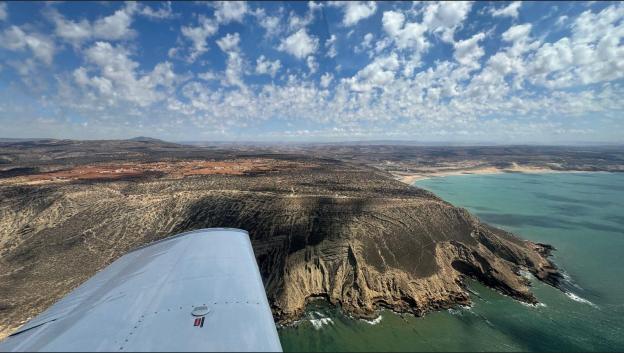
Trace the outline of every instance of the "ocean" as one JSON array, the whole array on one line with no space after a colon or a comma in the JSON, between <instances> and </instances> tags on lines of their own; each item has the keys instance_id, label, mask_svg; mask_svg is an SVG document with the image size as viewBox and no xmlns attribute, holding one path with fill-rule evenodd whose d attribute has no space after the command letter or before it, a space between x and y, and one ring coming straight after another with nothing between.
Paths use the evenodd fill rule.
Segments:
<instances>
[{"instance_id":1,"label":"ocean","mask_svg":"<svg viewBox=\"0 0 624 353\"><path fill-rule=\"evenodd\" d=\"M415 185L433 192L445 200L467 209L484 221L517 234L525 239L551 244L557 249L552 259L565 274L565 293L533 279L533 290L541 304L529 306L497 293L473 281L469 282L473 305L429 314L421 318L384 311L373 321L351 319L322 301L309 304L305 315L297 326L280 328L279 332L284 351L624 351L624 173L548 173L540 174L506 173L502 174L446 176L417 181Z\"/></svg>"}]
</instances>

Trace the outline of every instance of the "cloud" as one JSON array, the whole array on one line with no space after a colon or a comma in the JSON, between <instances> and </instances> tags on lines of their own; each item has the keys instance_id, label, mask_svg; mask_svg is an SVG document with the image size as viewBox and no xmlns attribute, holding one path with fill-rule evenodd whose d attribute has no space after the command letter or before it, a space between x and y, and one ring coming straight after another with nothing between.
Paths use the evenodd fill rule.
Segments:
<instances>
[{"instance_id":1,"label":"cloud","mask_svg":"<svg viewBox=\"0 0 624 353\"><path fill-rule=\"evenodd\" d=\"M299 59L303 59L316 52L318 48L319 44L319 40L314 36L308 34L305 28L302 28L281 41L281 42L277 49L288 53L294 56Z\"/></svg>"},{"instance_id":2,"label":"cloud","mask_svg":"<svg viewBox=\"0 0 624 353\"><path fill-rule=\"evenodd\" d=\"M93 25L93 36L98 39L115 40L124 40L132 38L136 33L130 28L132 21L132 16L136 9L136 3L127 3L125 7L118 10L112 15L96 20Z\"/></svg>"},{"instance_id":3,"label":"cloud","mask_svg":"<svg viewBox=\"0 0 624 353\"><path fill-rule=\"evenodd\" d=\"M585 11L573 22L571 37L564 37L553 43L544 43L535 53L530 63L531 82L551 88L564 88L579 85L583 85L606 81L612 81L624 77L624 45L620 44L624 38L624 5L610 6L597 13Z\"/></svg>"},{"instance_id":4,"label":"cloud","mask_svg":"<svg viewBox=\"0 0 624 353\"><path fill-rule=\"evenodd\" d=\"M399 68L400 64L396 53L392 53L391 55L384 57L379 57L362 69L353 77L345 80L351 90L358 92L366 92L376 88L385 89L387 85L394 80L396 72Z\"/></svg>"},{"instance_id":5,"label":"cloud","mask_svg":"<svg viewBox=\"0 0 624 353\"><path fill-rule=\"evenodd\" d=\"M471 38L454 43L454 58L461 64L469 67L473 69L478 69L480 65L479 65L478 61L485 53L483 49L477 44L485 38L485 34L481 32L472 36Z\"/></svg>"},{"instance_id":6,"label":"cloud","mask_svg":"<svg viewBox=\"0 0 624 353\"><path fill-rule=\"evenodd\" d=\"M467 26L470 3L421 3L411 5L375 3L381 13L381 26L364 30L355 26L364 18L348 22L348 4L308 3L305 14L278 9L270 12L262 3L245 4L246 10L226 9L227 4L217 4L213 15L182 16L192 21L171 29L172 36L162 36L164 49L172 47L171 56L187 55L193 65L149 57L154 51L142 52L143 27L132 26L138 15L153 19L174 17L169 4L158 5L134 3L118 6L118 10L91 20L46 8L44 20L17 25L8 22L0 31L2 73L9 80L4 94L0 94L0 123L18 135L32 132L25 124L47 121L46 128L65 133L76 131L76 137L115 137L148 128L166 138L253 138L261 130L266 138L320 139L324 138L489 139L509 142L527 138L547 140L548 135L569 134L621 138L624 88L624 6L616 2L572 11L553 12L552 22L565 15L565 30L545 32L541 20L504 27L509 21L499 17L491 18L493 30ZM333 33L319 35L314 18L320 9L352 27ZM340 65L331 65L340 40L340 54L355 52L354 58ZM71 130L67 116L85 120L89 130ZM104 39L95 30L96 23L120 29ZM247 43L246 31L258 33L259 44ZM59 39L76 46L72 50L57 50ZM225 24L245 20L246 32L234 33L239 24ZM13 84L13 71L24 82L26 86ZM53 64L53 69L42 70L42 64ZM177 33L178 42L165 42ZM554 8L540 3L538 10ZM218 49L205 56L212 45ZM428 52L425 62L419 57ZM276 48L282 53L269 54Z\"/></svg>"},{"instance_id":7,"label":"cloud","mask_svg":"<svg viewBox=\"0 0 624 353\"><path fill-rule=\"evenodd\" d=\"M22 51L28 49L33 55L37 59L48 65L52 63L56 48L52 39L43 35L35 33L27 33L18 26L13 25L6 29L0 34L0 47L14 51Z\"/></svg>"},{"instance_id":8,"label":"cloud","mask_svg":"<svg viewBox=\"0 0 624 353\"><path fill-rule=\"evenodd\" d=\"M243 75L243 64L244 66L242 55L239 48L240 38L239 33L230 33L218 40L217 39L217 44L221 50L227 54L227 58L225 74L225 79L221 82L226 86L237 86L244 89L245 85L242 77Z\"/></svg>"},{"instance_id":9,"label":"cloud","mask_svg":"<svg viewBox=\"0 0 624 353\"><path fill-rule=\"evenodd\" d=\"M558 17L557 22L556 20L555 26L560 27L564 25L566 21L570 18L566 15L561 15L563 16Z\"/></svg>"},{"instance_id":10,"label":"cloud","mask_svg":"<svg viewBox=\"0 0 624 353\"><path fill-rule=\"evenodd\" d=\"M111 15L99 18L92 23L85 19L77 20L68 19L63 16L55 9L50 9L46 11L47 18L55 25L55 34L59 37L75 46L79 46L86 41L95 40L129 40L135 37L136 33L131 27L133 16L137 13L147 16L157 17L163 15L162 8L157 11L139 3L128 3L123 7L116 11Z\"/></svg>"},{"instance_id":11,"label":"cloud","mask_svg":"<svg viewBox=\"0 0 624 353\"><path fill-rule=\"evenodd\" d=\"M233 21L242 23L244 18L248 11L248 7L246 1L218 1L214 4L215 6L215 16L218 23L224 23L226 24Z\"/></svg>"},{"instance_id":12,"label":"cloud","mask_svg":"<svg viewBox=\"0 0 624 353\"><path fill-rule=\"evenodd\" d=\"M96 40L129 40L135 37L136 33L131 27L134 15L139 15L158 20L174 18L170 2L165 2L161 7L156 10L149 6L141 3L128 3L123 7L115 12L111 15L99 18L92 23L86 19L74 20L66 18L55 9L51 8L46 11L46 15L51 22L55 25L55 34L59 37L75 46L79 46L87 41Z\"/></svg>"},{"instance_id":13,"label":"cloud","mask_svg":"<svg viewBox=\"0 0 624 353\"><path fill-rule=\"evenodd\" d=\"M197 75L200 79L208 81L216 80L218 77L215 73L211 71L207 71L207 72L200 73Z\"/></svg>"},{"instance_id":14,"label":"cloud","mask_svg":"<svg viewBox=\"0 0 624 353\"><path fill-rule=\"evenodd\" d=\"M232 51L236 51L238 50L238 46L240 42L240 36L237 32L233 34L228 34L222 38L218 40L217 39L217 44L222 51L227 52Z\"/></svg>"},{"instance_id":15,"label":"cloud","mask_svg":"<svg viewBox=\"0 0 624 353\"><path fill-rule=\"evenodd\" d=\"M312 74L316 73L319 67L319 65L314 56L308 56L306 59L306 63L308 67L310 74Z\"/></svg>"},{"instance_id":16,"label":"cloud","mask_svg":"<svg viewBox=\"0 0 624 353\"><path fill-rule=\"evenodd\" d=\"M364 35L364 36L361 43L357 45L352 50L356 53L360 53L368 50L372 48L373 46L373 40L374 36L372 33L368 33ZM372 56L372 51L369 51L369 56Z\"/></svg>"},{"instance_id":17,"label":"cloud","mask_svg":"<svg viewBox=\"0 0 624 353\"><path fill-rule=\"evenodd\" d=\"M218 28L218 24L203 16L199 18L199 25L194 27L190 26L183 26L181 29L181 34L193 43L190 54L188 58L188 62L194 62L199 56L208 51L207 44L207 38L217 33Z\"/></svg>"},{"instance_id":18,"label":"cloud","mask_svg":"<svg viewBox=\"0 0 624 353\"><path fill-rule=\"evenodd\" d=\"M135 104L141 107L146 107L164 98L165 92L173 88L177 77L173 70L172 64L168 62L158 63L150 73L141 76L136 72L140 65L130 58L130 53L121 45L113 45L107 42L98 41L85 50L85 59L99 74L89 76L89 68L81 66L73 72L73 77L76 83L84 89L93 89L101 101L109 105L116 105L123 101Z\"/></svg>"},{"instance_id":19,"label":"cloud","mask_svg":"<svg viewBox=\"0 0 624 353\"><path fill-rule=\"evenodd\" d=\"M171 1L167 1L163 3L162 2L162 6L156 10L151 7L147 5L140 4L139 9L139 14L147 17L152 19L156 19L160 20L165 19L169 19L175 17L171 7Z\"/></svg>"},{"instance_id":20,"label":"cloud","mask_svg":"<svg viewBox=\"0 0 624 353\"><path fill-rule=\"evenodd\" d=\"M93 30L90 22L86 20L74 21L65 19L61 14L56 11L52 10L49 15L55 26L55 34L59 37L72 44L77 45L93 37Z\"/></svg>"},{"instance_id":21,"label":"cloud","mask_svg":"<svg viewBox=\"0 0 624 353\"><path fill-rule=\"evenodd\" d=\"M341 7L344 12L344 16L342 22L344 26L352 26L357 24L358 22L371 16L376 12L377 8L377 4L373 1L363 2L365 1L333 1L329 3L331 7L332 6Z\"/></svg>"},{"instance_id":22,"label":"cloud","mask_svg":"<svg viewBox=\"0 0 624 353\"><path fill-rule=\"evenodd\" d=\"M578 43L588 43L597 41L606 36L612 35L621 36L624 16L624 4L619 3L616 5L612 5L597 13L588 10L583 12L579 17L575 19L572 28L574 41Z\"/></svg>"},{"instance_id":23,"label":"cloud","mask_svg":"<svg viewBox=\"0 0 624 353\"><path fill-rule=\"evenodd\" d=\"M508 17L517 18L519 14L519 8L521 7L522 3L521 1L515 1L504 7L497 9L492 9L491 12L492 16L497 17Z\"/></svg>"},{"instance_id":24,"label":"cloud","mask_svg":"<svg viewBox=\"0 0 624 353\"><path fill-rule=\"evenodd\" d=\"M429 47L429 43L424 35L428 27L423 24L415 22L411 22L406 23L405 15L402 13L394 11L388 11L383 13L382 22L383 28L388 35L399 49L406 49L408 48L416 50L416 52L421 52L425 50Z\"/></svg>"},{"instance_id":25,"label":"cloud","mask_svg":"<svg viewBox=\"0 0 624 353\"><path fill-rule=\"evenodd\" d=\"M428 49L430 45L426 35L428 33L438 34L443 41L450 43L454 43L454 33L463 23L471 9L471 3L463 1L444 1L440 2L428 2L422 10L423 14L423 18L422 22L411 22L406 19L405 13L397 11L385 11L382 18L382 26L387 35L399 49L415 49L414 57L417 62L418 57ZM377 42L377 51L383 50L389 44L383 41Z\"/></svg>"},{"instance_id":26,"label":"cloud","mask_svg":"<svg viewBox=\"0 0 624 353\"><path fill-rule=\"evenodd\" d=\"M0 4L0 21L4 21L7 20L8 16L8 12L7 7L8 9L7 3L3 2L1 3Z\"/></svg>"},{"instance_id":27,"label":"cloud","mask_svg":"<svg viewBox=\"0 0 624 353\"><path fill-rule=\"evenodd\" d=\"M267 59L262 55L257 58L255 72L258 74L265 74L270 75L273 79L281 67L280 60L271 61Z\"/></svg>"},{"instance_id":28,"label":"cloud","mask_svg":"<svg viewBox=\"0 0 624 353\"><path fill-rule=\"evenodd\" d=\"M337 39L336 35L332 34L325 42L326 53L326 57L333 58L337 56L337 52L336 43Z\"/></svg>"},{"instance_id":29,"label":"cloud","mask_svg":"<svg viewBox=\"0 0 624 353\"><path fill-rule=\"evenodd\" d=\"M267 15L265 10L261 8L257 8L253 13L257 20L259 25L266 31L266 36L271 37L275 36L281 32L282 30L280 23L280 16L271 16Z\"/></svg>"},{"instance_id":30,"label":"cloud","mask_svg":"<svg viewBox=\"0 0 624 353\"><path fill-rule=\"evenodd\" d=\"M521 25L516 25L512 26L502 34L502 40L509 42L513 42L526 41L530 33L532 28L532 24L523 24Z\"/></svg>"},{"instance_id":31,"label":"cloud","mask_svg":"<svg viewBox=\"0 0 624 353\"><path fill-rule=\"evenodd\" d=\"M431 32L441 34L441 39L449 43L452 43L455 30L459 27L466 18L472 7L472 3L467 1L441 1L428 3L424 10L423 23Z\"/></svg>"},{"instance_id":32,"label":"cloud","mask_svg":"<svg viewBox=\"0 0 624 353\"><path fill-rule=\"evenodd\" d=\"M324 88L328 88L330 84L334 78L333 74L327 72L323 74L320 79L320 86Z\"/></svg>"},{"instance_id":33,"label":"cloud","mask_svg":"<svg viewBox=\"0 0 624 353\"><path fill-rule=\"evenodd\" d=\"M321 10L323 7L323 3L317 3L313 1L308 1L308 9L304 17L300 17L293 11L290 12L288 22L288 28L291 32L301 30L299 29L304 29L313 22L315 18L315 14L317 10Z\"/></svg>"},{"instance_id":34,"label":"cloud","mask_svg":"<svg viewBox=\"0 0 624 353\"><path fill-rule=\"evenodd\" d=\"M365 48L370 48L372 41L372 40L374 37L375 36L371 33L367 33L364 37L363 39L362 46Z\"/></svg>"}]
</instances>

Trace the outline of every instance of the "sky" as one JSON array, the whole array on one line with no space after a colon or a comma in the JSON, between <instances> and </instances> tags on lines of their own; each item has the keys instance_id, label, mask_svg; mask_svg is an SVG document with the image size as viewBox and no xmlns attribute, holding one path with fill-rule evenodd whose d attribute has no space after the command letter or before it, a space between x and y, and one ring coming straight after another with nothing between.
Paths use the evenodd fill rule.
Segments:
<instances>
[{"instance_id":1,"label":"sky","mask_svg":"<svg viewBox=\"0 0 624 353\"><path fill-rule=\"evenodd\" d=\"M44 137L82 139L112 139L148 136L173 141L253 141L286 142L393 140L428 142L531 143L549 144L584 142L616 143L624 141L624 2L339 2L327 2L0 2L0 138Z\"/></svg>"}]
</instances>

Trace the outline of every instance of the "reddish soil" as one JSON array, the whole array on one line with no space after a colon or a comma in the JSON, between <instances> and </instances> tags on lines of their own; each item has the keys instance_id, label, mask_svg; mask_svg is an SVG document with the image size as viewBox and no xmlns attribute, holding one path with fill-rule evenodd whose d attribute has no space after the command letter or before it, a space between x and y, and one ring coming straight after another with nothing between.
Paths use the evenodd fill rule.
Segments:
<instances>
[{"instance_id":1,"label":"reddish soil","mask_svg":"<svg viewBox=\"0 0 624 353\"><path fill-rule=\"evenodd\" d=\"M30 181L80 180L108 179L113 180L146 175L153 172L164 173L164 177L181 178L194 175L212 175L216 174L231 175L241 175L252 172L266 172L301 167L310 167L311 165L293 162L289 162L267 159L255 159L253 160L213 161L199 160L128 164L130 163L85 165L57 171L35 174L25 177Z\"/></svg>"}]
</instances>

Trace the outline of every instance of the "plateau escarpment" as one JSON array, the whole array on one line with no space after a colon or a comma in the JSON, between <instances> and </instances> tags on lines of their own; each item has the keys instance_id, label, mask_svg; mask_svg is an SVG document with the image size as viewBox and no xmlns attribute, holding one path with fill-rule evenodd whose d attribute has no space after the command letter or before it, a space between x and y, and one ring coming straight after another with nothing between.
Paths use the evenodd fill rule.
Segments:
<instances>
[{"instance_id":1,"label":"plateau escarpment","mask_svg":"<svg viewBox=\"0 0 624 353\"><path fill-rule=\"evenodd\" d=\"M463 281L468 275L503 293L527 302L536 302L522 271L526 271L551 284L557 284L560 275L547 257L549 247L522 240L511 234L484 224L463 209L457 208L426 191L399 183L387 173L366 166L325 158L272 154L246 154L239 156L204 151L204 162L197 162L202 152L186 153L180 157L150 155L149 162L139 162L111 177L111 165L127 163L108 156L105 161L81 160L64 169L48 159L45 171L36 163L16 163L15 168L31 168L22 173L0 179L0 301L0 328L5 335L29 318L37 314L102 268L133 248L183 231L207 227L232 227L248 229L276 320L285 324L301 315L309 299L322 297L356 317L372 317L380 307L421 315L429 311L470 302ZM187 168L170 167L177 162ZM105 178L93 177L102 172Z\"/></svg>"}]
</instances>

